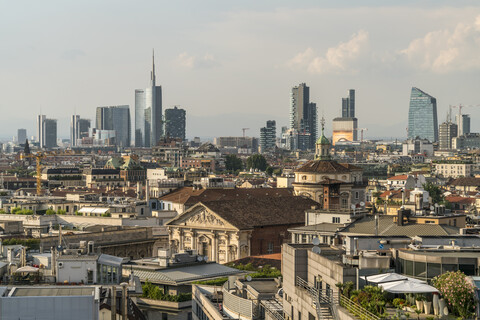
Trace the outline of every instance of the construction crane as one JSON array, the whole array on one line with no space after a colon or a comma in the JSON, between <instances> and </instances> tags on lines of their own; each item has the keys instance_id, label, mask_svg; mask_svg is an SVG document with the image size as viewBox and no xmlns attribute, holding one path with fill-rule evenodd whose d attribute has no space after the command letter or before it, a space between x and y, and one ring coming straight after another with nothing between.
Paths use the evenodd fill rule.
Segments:
<instances>
[{"instance_id":1,"label":"construction crane","mask_svg":"<svg viewBox=\"0 0 480 320\"><path fill-rule=\"evenodd\" d=\"M42 170L41 162L44 158L57 156L57 154L52 152L38 152L35 154L21 154L21 158L22 160L26 158L31 158L35 159L36 163L36 191L38 196L40 196L42 192L41 178Z\"/></svg>"},{"instance_id":2,"label":"construction crane","mask_svg":"<svg viewBox=\"0 0 480 320\"><path fill-rule=\"evenodd\" d=\"M458 106L451 106L450 104L449 108L451 109L452 108L458 108L459 112L459 117L461 117L462 113L462 108L469 107L479 107L480 105L480 104L478 105L463 105L459 104Z\"/></svg>"},{"instance_id":3,"label":"construction crane","mask_svg":"<svg viewBox=\"0 0 480 320\"><path fill-rule=\"evenodd\" d=\"M355 128L354 130L358 132L359 130L361 133L361 140L359 141L363 142L363 135L364 131L368 131L368 129L366 128Z\"/></svg>"},{"instance_id":4,"label":"construction crane","mask_svg":"<svg viewBox=\"0 0 480 320\"><path fill-rule=\"evenodd\" d=\"M251 128L242 128L243 133L243 137L245 137L245 133L247 129L248 130Z\"/></svg>"}]
</instances>

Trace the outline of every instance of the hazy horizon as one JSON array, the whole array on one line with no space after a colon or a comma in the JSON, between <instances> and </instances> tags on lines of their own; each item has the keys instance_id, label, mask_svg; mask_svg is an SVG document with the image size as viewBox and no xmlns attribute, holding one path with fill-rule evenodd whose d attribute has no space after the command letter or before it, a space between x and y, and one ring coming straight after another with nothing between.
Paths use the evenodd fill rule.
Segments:
<instances>
[{"instance_id":1,"label":"hazy horizon","mask_svg":"<svg viewBox=\"0 0 480 320\"><path fill-rule=\"evenodd\" d=\"M134 90L146 87L150 79L152 49L155 49L157 82L163 89L163 110L178 105L187 111L187 137L242 136L242 128L250 128L246 135L259 137L259 129L268 120L277 120L277 133L288 123L290 88L304 81L310 87L311 101L317 103L319 120L324 114L326 121L326 133L330 137L332 119L340 115L341 100L351 88L356 90L356 110L360 128L368 128L364 137L406 137L409 98L411 87L415 86L437 98L438 122L444 122L449 105L480 105L478 86L480 75L480 4L476 1L362 1L306 1L299 3L276 1L231 3L222 1L188 2L144 1L140 3L125 1L97 1L66 2L58 0L39 3L34 1L0 3L0 24L3 43L0 52L0 110L4 111L0 123L0 138L4 140L16 135L18 128L26 128L29 137L36 133L36 116L41 113L58 120L58 137L69 138L70 115L75 113L92 120L93 127L96 106L129 104L134 131ZM472 114L472 132L480 132L480 107L462 109L464 114Z\"/></svg>"}]
</instances>

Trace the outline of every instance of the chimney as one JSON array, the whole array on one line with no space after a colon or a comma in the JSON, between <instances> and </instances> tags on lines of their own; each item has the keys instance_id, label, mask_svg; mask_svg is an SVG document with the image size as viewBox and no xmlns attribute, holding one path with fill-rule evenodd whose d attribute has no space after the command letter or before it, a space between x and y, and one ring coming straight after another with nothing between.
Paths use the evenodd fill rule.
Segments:
<instances>
[{"instance_id":1,"label":"chimney","mask_svg":"<svg viewBox=\"0 0 480 320\"><path fill-rule=\"evenodd\" d=\"M404 209L402 208L397 211L397 225L399 226L403 226L403 217Z\"/></svg>"}]
</instances>

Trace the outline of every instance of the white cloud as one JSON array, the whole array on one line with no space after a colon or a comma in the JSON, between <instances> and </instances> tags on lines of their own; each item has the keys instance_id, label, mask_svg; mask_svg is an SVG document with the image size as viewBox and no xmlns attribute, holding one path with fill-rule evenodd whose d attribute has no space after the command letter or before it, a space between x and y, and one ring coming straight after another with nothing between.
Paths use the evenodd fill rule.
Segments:
<instances>
[{"instance_id":1,"label":"white cloud","mask_svg":"<svg viewBox=\"0 0 480 320\"><path fill-rule=\"evenodd\" d=\"M363 57L368 50L369 34L364 30L360 30L360 31L352 35L350 40L346 42L340 42L337 46L328 48L325 54L321 56L316 56L313 49L309 47L303 52L299 53L293 58L287 62L287 66L294 68L306 68L307 71L311 73L323 74L328 73L341 73L345 72L349 73L353 73L357 70L355 63Z\"/></svg>"},{"instance_id":2,"label":"white cloud","mask_svg":"<svg viewBox=\"0 0 480 320\"><path fill-rule=\"evenodd\" d=\"M200 57L183 52L183 53L179 54L175 60L177 65L187 69L202 68L212 68L220 64L215 60L214 56L208 53Z\"/></svg>"},{"instance_id":3,"label":"white cloud","mask_svg":"<svg viewBox=\"0 0 480 320\"><path fill-rule=\"evenodd\" d=\"M400 51L407 59L412 66L437 73L445 73L459 71L465 71L475 69L480 69L480 59L478 55L480 51L480 14L474 22L468 23L461 22L457 24L455 28L449 29L439 30L427 33L424 37L413 40L406 49Z\"/></svg>"}]
</instances>

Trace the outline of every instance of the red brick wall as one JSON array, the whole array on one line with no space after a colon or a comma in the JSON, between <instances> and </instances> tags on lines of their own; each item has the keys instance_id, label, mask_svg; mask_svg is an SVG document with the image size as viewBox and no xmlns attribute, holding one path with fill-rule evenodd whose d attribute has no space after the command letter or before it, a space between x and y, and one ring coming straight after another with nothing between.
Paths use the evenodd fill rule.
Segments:
<instances>
[{"instance_id":1,"label":"red brick wall","mask_svg":"<svg viewBox=\"0 0 480 320\"><path fill-rule=\"evenodd\" d=\"M251 255L260 255L269 253L268 248L269 243L273 243L273 253L281 253L281 245L285 242L290 242L291 236L286 230L295 227L303 226L305 224L294 224L292 225L285 225L273 226L257 227L253 229L251 240Z\"/></svg>"}]
</instances>

